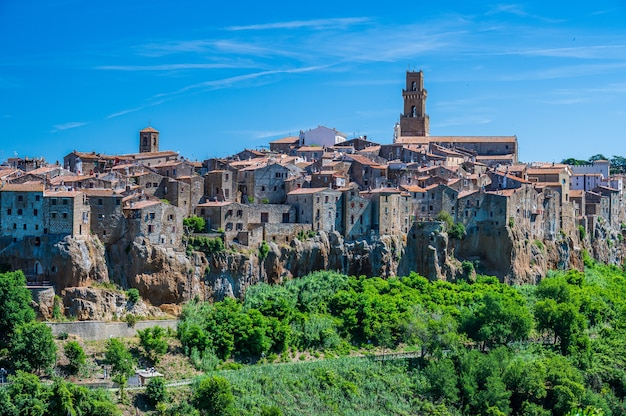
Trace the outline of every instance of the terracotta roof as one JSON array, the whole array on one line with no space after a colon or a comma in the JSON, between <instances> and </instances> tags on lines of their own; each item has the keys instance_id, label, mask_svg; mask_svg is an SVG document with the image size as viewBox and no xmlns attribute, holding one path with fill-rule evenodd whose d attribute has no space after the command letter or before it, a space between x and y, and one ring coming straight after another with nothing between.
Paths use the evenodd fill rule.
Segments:
<instances>
[{"instance_id":1,"label":"terracotta roof","mask_svg":"<svg viewBox=\"0 0 626 416\"><path fill-rule=\"evenodd\" d=\"M352 160L363 165L374 166L378 166L379 164L366 157L365 156L352 154L353 155L346 155L347 158Z\"/></svg>"},{"instance_id":2,"label":"terracotta roof","mask_svg":"<svg viewBox=\"0 0 626 416\"><path fill-rule=\"evenodd\" d=\"M413 192L422 193L427 191L423 188L419 186L415 185L402 185L401 188L406 190L410 192Z\"/></svg>"},{"instance_id":3,"label":"terracotta roof","mask_svg":"<svg viewBox=\"0 0 626 416\"><path fill-rule=\"evenodd\" d=\"M141 132L157 132L158 134L158 130L155 129L149 126L149 127L146 128L142 130L139 131Z\"/></svg>"},{"instance_id":4,"label":"terracotta roof","mask_svg":"<svg viewBox=\"0 0 626 416\"><path fill-rule=\"evenodd\" d=\"M507 197L509 197L515 194L517 190L513 189L503 189L505 190L491 191L487 191L484 193L495 195L499 195Z\"/></svg>"},{"instance_id":5,"label":"terracotta roof","mask_svg":"<svg viewBox=\"0 0 626 416\"><path fill-rule=\"evenodd\" d=\"M378 193L387 194L396 193L400 193L400 190L396 188L378 188L368 191L370 193Z\"/></svg>"},{"instance_id":6,"label":"terracotta roof","mask_svg":"<svg viewBox=\"0 0 626 416\"><path fill-rule=\"evenodd\" d=\"M579 198L583 196L585 192L584 190L570 190L569 194L571 198Z\"/></svg>"},{"instance_id":7,"label":"terracotta roof","mask_svg":"<svg viewBox=\"0 0 626 416\"><path fill-rule=\"evenodd\" d=\"M289 136L287 137L286 137L269 142L271 144L290 144L295 143L299 141L299 137L297 136Z\"/></svg>"},{"instance_id":8,"label":"terracotta roof","mask_svg":"<svg viewBox=\"0 0 626 416\"><path fill-rule=\"evenodd\" d=\"M295 151L298 152L323 152L324 150L324 148L320 146L302 146Z\"/></svg>"},{"instance_id":9,"label":"terracotta roof","mask_svg":"<svg viewBox=\"0 0 626 416\"><path fill-rule=\"evenodd\" d=\"M234 203L231 201L208 201L197 205L197 207L216 207L230 205Z\"/></svg>"},{"instance_id":10,"label":"terracotta roof","mask_svg":"<svg viewBox=\"0 0 626 416\"><path fill-rule=\"evenodd\" d=\"M290 195L301 195L312 194L324 191L332 191L332 189L330 188L325 188L322 187L318 188L299 188L292 191L287 194Z\"/></svg>"},{"instance_id":11,"label":"terracotta roof","mask_svg":"<svg viewBox=\"0 0 626 416\"><path fill-rule=\"evenodd\" d=\"M458 197L458 199L460 199L471 195L480 192L477 190L465 190L467 191L463 191L459 192Z\"/></svg>"},{"instance_id":12,"label":"terracotta roof","mask_svg":"<svg viewBox=\"0 0 626 416\"><path fill-rule=\"evenodd\" d=\"M152 200L144 200L146 201L131 202L132 206L127 206L123 208L125 209L129 209L133 210L146 208L155 205L162 203L160 201Z\"/></svg>"},{"instance_id":13,"label":"terracotta roof","mask_svg":"<svg viewBox=\"0 0 626 416\"><path fill-rule=\"evenodd\" d=\"M43 183L30 181L22 184L5 184L0 190L4 192L43 192L44 188Z\"/></svg>"},{"instance_id":14,"label":"terracotta roof","mask_svg":"<svg viewBox=\"0 0 626 416\"><path fill-rule=\"evenodd\" d=\"M527 172L529 176L541 175L552 174L559 174L563 172L565 168L563 167L548 167L544 168L529 168Z\"/></svg>"},{"instance_id":15,"label":"terracotta roof","mask_svg":"<svg viewBox=\"0 0 626 416\"><path fill-rule=\"evenodd\" d=\"M59 191L46 191L44 195L46 197L75 197L83 195L83 192L77 191L73 191L61 190Z\"/></svg>"}]
</instances>

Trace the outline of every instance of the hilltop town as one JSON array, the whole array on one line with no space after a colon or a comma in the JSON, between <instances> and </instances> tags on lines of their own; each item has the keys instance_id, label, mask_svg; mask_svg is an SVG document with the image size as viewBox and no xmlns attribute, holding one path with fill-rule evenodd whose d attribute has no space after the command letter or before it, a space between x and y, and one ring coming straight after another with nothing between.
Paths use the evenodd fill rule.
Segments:
<instances>
[{"instance_id":1,"label":"hilltop town","mask_svg":"<svg viewBox=\"0 0 626 416\"><path fill-rule=\"evenodd\" d=\"M7 269L22 269L32 284L53 285L67 307L82 319L101 317L96 311L79 315L89 302L84 289L96 282L114 282L122 287L137 287L143 297L156 305L178 304L198 295L206 299L241 295L247 286L258 281L276 282L318 269L336 269L346 273L388 276L415 271L431 279L470 278L476 271L496 276L506 282L537 282L550 268L581 267L586 255L608 263L621 264L624 216L624 176L612 174L609 160L597 160L587 165L519 162L517 136L430 136L423 72L406 72L406 87L402 91L403 107L390 144L377 143L366 136L350 138L336 129L321 126L270 142L267 150L246 149L226 158L192 161L173 151L161 150L161 133L150 126L139 132L137 154L110 155L74 150L63 158L63 164L49 164L40 159L10 158L0 169L0 264ZM223 249L203 253L188 242L193 237L222 240ZM194 232L184 223L185 218L202 217L206 229Z\"/></svg>"}]
</instances>

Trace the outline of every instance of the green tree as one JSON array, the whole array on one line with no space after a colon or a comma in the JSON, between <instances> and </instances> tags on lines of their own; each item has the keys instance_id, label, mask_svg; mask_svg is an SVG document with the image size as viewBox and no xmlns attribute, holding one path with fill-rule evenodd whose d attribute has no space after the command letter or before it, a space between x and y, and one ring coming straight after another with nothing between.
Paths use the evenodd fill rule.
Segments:
<instances>
[{"instance_id":1,"label":"green tree","mask_svg":"<svg viewBox=\"0 0 626 416\"><path fill-rule=\"evenodd\" d=\"M517 341L523 341L527 339L532 326L532 315L520 297L515 298L509 293L502 293L490 292L485 294L481 302L475 311L467 310L463 317L460 329L473 339L483 343L484 347L492 348Z\"/></svg>"},{"instance_id":2,"label":"green tree","mask_svg":"<svg viewBox=\"0 0 626 416\"><path fill-rule=\"evenodd\" d=\"M201 217L194 215L183 219L183 226L191 231L195 233L201 233L205 232L206 228L206 221Z\"/></svg>"},{"instance_id":3,"label":"green tree","mask_svg":"<svg viewBox=\"0 0 626 416\"><path fill-rule=\"evenodd\" d=\"M77 374L84 365L86 357L83 349L80 344L76 341L68 341L64 347L64 352L69 361L67 368L69 374Z\"/></svg>"},{"instance_id":4,"label":"green tree","mask_svg":"<svg viewBox=\"0 0 626 416\"><path fill-rule=\"evenodd\" d=\"M457 386L458 378L454 364L450 358L443 358L438 360L430 360L424 369L424 373L428 381L427 392L434 402L443 401L449 405L455 405L459 399L459 391Z\"/></svg>"},{"instance_id":5,"label":"green tree","mask_svg":"<svg viewBox=\"0 0 626 416\"><path fill-rule=\"evenodd\" d=\"M35 322L27 322L19 325L15 329L11 339L11 355L13 364L16 369L27 371L38 371L49 368L53 365L56 359L56 346L54 343L51 329L43 323Z\"/></svg>"},{"instance_id":6,"label":"green tree","mask_svg":"<svg viewBox=\"0 0 626 416\"><path fill-rule=\"evenodd\" d=\"M135 362L133 356L120 340L116 338L111 338L106 342L105 357L106 361L111 367L112 374L119 374L127 377L134 374Z\"/></svg>"},{"instance_id":7,"label":"green tree","mask_svg":"<svg viewBox=\"0 0 626 416\"><path fill-rule=\"evenodd\" d=\"M126 397L124 391L128 377L132 375L134 372L135 363L132 355L124 345L122 342L115 338L112 338L107 341L105 353L106 362L111 366L111 371L113 375L113 381L117 383L119 387L119 396L121 401L125 403Z\"/></svg>"},{"instance_id":8,"label":"green tree","mask_svg":"<svg viewBox=\"0 0 626 416\"><path fill-rule=\"evenodd\" d=\"M165 330L161 327L155 326L153 327L138 331L138 335L140 340L140 345L143 349L147 358L151 360L154 363L158 363L160 356L166 353L168 348L167 338L165 340Z\"/></svg>"},{"instance_id":9,"label":"green tree","mask_svg":"<svg viewBox=\"0 0 626 416\"><path fill-rule=\"evenodd\" d=\"M26 286L26 279L22 271L14 271L0 274L0 349L5 348L16 326L28 322L33 321L35 317L35 313L31 306L32 299L30 292Z\"/></svg>"},{"instance_id":10,"label":"green tree","mask_svg":"<svg viewBox=\"0 0 626 416\"><path fill-rule=\"evenodd\" d=\"M149 402L154 406L155 406L159 403L167 401L167 391L165 383L165 379L162 377L156 377L150 379L146 387L146 396Z\"/></svg>"},{"instance_id":11,"label":"green tree","mask_svg":"<svg viewBox=\"0 0 626 416\"><path fill-rule=\"evenodd\" d=\"M235 414L234 402L234 398L230 384L225 378L217 376L213 376L202 379L194 389L192 400L193 405L199 410L202 415L211 415L218 416Z\"/></svg>"}]
</instances>

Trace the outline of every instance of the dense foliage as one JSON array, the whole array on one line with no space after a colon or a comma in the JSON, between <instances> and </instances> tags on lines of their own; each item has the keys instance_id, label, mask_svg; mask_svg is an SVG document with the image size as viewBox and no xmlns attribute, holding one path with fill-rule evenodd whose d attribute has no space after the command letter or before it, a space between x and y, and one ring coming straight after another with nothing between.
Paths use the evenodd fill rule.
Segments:
<instances>
[{"instance_id":1,"label":"dense foliage","mask_svg":"<svg viewBox=\"0 0 626 416\"><path fill-rule=\"evenodd\" d=\"M192 232L197 233L201 233L205 232L206 228L206 222L204 218L194 215L190 217L183 218L183 226Z\"/></svg>"},{"instance_id":2,"label":"dense foliage","mask_svg":"<svg viewBox=\"0 0 626 416\"><path fill-rule=\"evenodd\" d=\"M193 302L185 307L178 334L186 352L207 371L216 368L220 359L255 360L265 356L274 360L302 350L315 357L321 352L343 355L356 350L386 351L397 349L419 352L385 364L385 370L378 369L378 362L363 358L327 360L317 363L257 367L219 374L229 379L238 411L243 414L256 414L272 406L287 414L333 414L340 410L362 414L567 415L579 410L591 414L617 415L625 413L623 400L626 395L626 282L624 270L588 263L586 271L553 272L536 286L513 287L499 283L496 278L478 276L475 282L431 282L416 274L405 277L387 279L345 276L334 272L320 272L276 286L262 284L249 288L244 302L229 299L211 304Z\"/></svg>"},{"instance_id":3,"label":"dense foliage","mask_svg":"<svg viewBox=\"0 0 626 416\"><path fill-rule=\"evenodd\" d=\"M0 389L0 414L8 416L29 415L51 416L66 415L101 416L115 416L121 414L107 392L103 390L95 390L65 382L61 379L55 379L52 384L43 384L36 375L19 371L9 379L11 383Z\"/></svg>"},{"instance_id":4,"label":"dense foliage","mask_svg":"<svg viewBox=\"0 0 626 416\"><path fill-rule=\"evenodd\" d=\"M34 310L30 307L31 303L31 295L26 286L26 279L22 271L0 273L0 349L6 348L15 328L21 324L33 321L35 317Z\"/></svg>"}]
</instances>

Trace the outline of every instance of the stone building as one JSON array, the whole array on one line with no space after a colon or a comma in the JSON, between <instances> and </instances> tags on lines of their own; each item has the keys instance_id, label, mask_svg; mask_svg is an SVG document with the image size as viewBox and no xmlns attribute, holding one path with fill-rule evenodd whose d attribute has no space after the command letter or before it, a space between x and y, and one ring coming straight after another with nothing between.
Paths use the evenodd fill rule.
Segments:
<instances>
[{"instance_id":1,"label":"stone building","mask_svg":"<svg viewBox=\"0 0 626 416\"><path fill-rule=\"evenodd\" d=\"M78 191L46 191L44 194L44 217L47 221L45 233L55 235L86 236L90 234L90 208L85 193Z\"/></svg>"},{"instance_id":2,"label":"stone building","mask_svg":"<svg viewBox=\"0 0 626 416\"><path fill-rule=\"evenodd\" d=\"M151 127L147 127L139 132L139 152L144 153L159 152L159 132L155 129Z\"/></svg>"},{"instance_id":3,"label":"stone building","mask_svg":"<svg viewBox=\"0 0 626 416\"><path fill-rule=\"evenodd\" d=\"M247 167L242 169L238 173L238 187L242 197L242 201L246 202L278 204L285 202L286 196L285 181L290 178L296 175L292 168L276 163L270 163Z\"/></svg>"},{"instance_id":4,"label":"stone building","mask_svg":"<svg viewBox=\"0 0 626 416\"><path fill-rule=\"evenodd\" d=\"M44 200L44 188L43 183L33 182L21 184L7 184L0 188L0 231L2 236L12 237L14 241L22 240L26 237L33 236L40 236L45 233Z\"/></svg>"},{"instance_id":5,"label":"stone building","mask_svg":"<svg viewBox=\"0 0 626 416\"><path fill-rule=\"evenodd\" d=\"M298 223L313 224L313 231L324 231L328 232L337 230L341 226L342 220L341 216L342 212L340 202L341 192L330 188L301 188L291 191L287 196L287 204L294 206L297 213L296 217Z\"/></svg>"},{"instance_id":6,"label":"stone building","mask_svg":"<svg viewBox=\"0 0 626 416\"><path fill-rule=\"evenodd\" d=\"M237 185L236 178L237 172L229 169L224 169L222 170L216 170L210 171L205 175L204 186L204 195L211 201L232 201L237 199Z\"/></svg>"},{"instance_id":7,"label":"stone building","mask_svg":"<svg viewBox=\"0 0 626 416\"><path fill-rule=\"evenodd\" d=\"M361 195L371 201L371 231L378 235L396 235L408 233L411 225L411 220L413 215L411 211L410 195L395 188L381 188L361 193Z\"/></svg>"},{"instance_id":8,"label":"stone building","mask_svg":"<svg viewBox=\"0 0 626 416\"><path fill-rule=\"evenodd\" d=\"M291 155L297 148L301 146L300 137L296 136L290 136L286 137L276 140L269 142L270 147L270 151L275 152Z\"/></svg>"},{"instance_id":9,"label":"stone building","mask_svg":"<svg viewBox=\"0 0 626 416\"><path fill-rule=\"evenodd\" d=\"M173 205L152 199L144 199L138 198L126 201L123 206L123 210L125 218L127 230L134 238L143 237L152 244L176 249L181 247L183 232L183 218L185 214L184 210Z\"/></svg>"},{"instance_id":10,"label":"stone building","mask_svg":"<svg viewBox=\"0 0 626 416\"><path fill-rule=\"evenodd\" d=\"M345 239L350 240L357 240L369 237L372 223L371 212L371 200L360 195L358 187L355 183L350 186L337 189L343 193L341 199L342 203L343 221L341 232Z\"/></svg>"},{"instance_id":11,"label":"stone building","mask_svg":"<svg viewBox=\"0 0 626 416\"><path fill-rule=\"evenodd\" d=\"M406 71L406 89L401 90L404 103L404 110L400 117L400 122L399 126L400 132L400 136L429 136L429 117L426 113L426 105L427 91L424 87L423 80L423 72Z\"/></svg>"},{"instance_id":12,"label":"stone building","mask_svg":"<svg viewBox=\"0 0 626 416\"><path fill-rule=\"evenodd\" d=\"M123 233L125 219L122 208L122 195L110 189L85 189L83 191L87 198L91 210L90 221L90 229L105 245L118 240L122 237Z\"/></svg>"}]
</instances>

